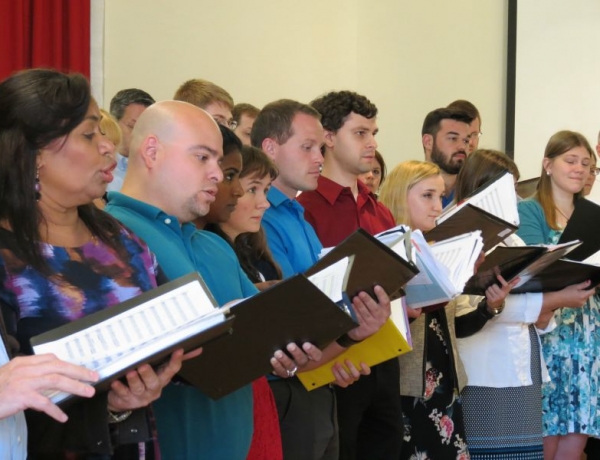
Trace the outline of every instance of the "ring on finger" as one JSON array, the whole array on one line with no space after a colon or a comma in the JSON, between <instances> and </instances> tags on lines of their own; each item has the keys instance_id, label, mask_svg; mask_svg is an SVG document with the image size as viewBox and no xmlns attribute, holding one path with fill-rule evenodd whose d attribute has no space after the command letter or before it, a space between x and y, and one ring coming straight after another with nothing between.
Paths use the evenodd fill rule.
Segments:
<instances>
[{"instance_id":1,"label":"ring on finger","mask_svg":"<svg viewBox=\"0 0 600 460\"><path fill-rule=\"evenodd\" d=\"M293 366L295 367L291 370L286 370L288 378L294 377L295 376L298 369L298 367L297 366Z\"/></svg>"}]
</instances>

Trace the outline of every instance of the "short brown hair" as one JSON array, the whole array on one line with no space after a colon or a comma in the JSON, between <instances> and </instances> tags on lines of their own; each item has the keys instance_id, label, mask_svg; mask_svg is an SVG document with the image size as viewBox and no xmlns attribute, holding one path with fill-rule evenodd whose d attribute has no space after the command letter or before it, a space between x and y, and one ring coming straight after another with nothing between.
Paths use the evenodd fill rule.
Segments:
<instances>
[{"instance_id":1,"label":"short brown hair","mask_svg":"<svg viewBox=\"0 0 600 460\"><path fill-rule=\"evenodd\" d=\"M177 90L173 98L175 100L187 102L200 108L204 109L213 102L217 102L225 105L232 111L234 107L233 99L229 93L219 86L209 81L201 79L192 79L183 83Z\"/></svg>"},{"instance_id":2,"label":"short brown hair","mask_svg":"<svg viewBox=\"0 0 600 460\"><path fill-rule=\"evenodd\" d=\"M319 120L321 119L320 113L311 106L292 100L286 99L282 99L268 104L260 111L253 125L251 135L251 142L254 147L261 148L264 140L268 138L272 138L280 145L285 144L289 138L293 135L292 128L292 123L295 116L299 113L307 114Z\"/></svg>"},{"instance_id":3,"label":"short brown hair","mask_svg":"<svg viewBox=\"0 0 600 460\"><path fill-rule=\"evenodd\" d=\"M261 110L251 104L247 103L238 103L233 107L232 112L232 116L234 121L239 125L242 115L246 115L251 118L256 118Z\"/></svg>"},{"instance_id":4,"label":"short brown hair","mask_svg":"<svg viewBox=\"0 0 600 460\"><path fill-rule=\"evenodd\" d=\"M463 100L459 99L454 101L447 106L447 108L452 109L456 109L465 112L474 119L479 119L480 124L481 126L482 121L480 113L475 105L470 102L471 101Z\"/></svg>"},{"instance_id":5,"label":"short brown hair","mask_svg":"<svg viewBox=\"0 0 600 460\"><path fill-rule=\"evenodd\" d=\"M473 121L473 117L464 111L452 108L438 108L428 113L424 119L421 135L429 134L435 137L440 128L441 121L445 119L449 119L464 123L469 124Z\"/></svg>"}]
</instances>

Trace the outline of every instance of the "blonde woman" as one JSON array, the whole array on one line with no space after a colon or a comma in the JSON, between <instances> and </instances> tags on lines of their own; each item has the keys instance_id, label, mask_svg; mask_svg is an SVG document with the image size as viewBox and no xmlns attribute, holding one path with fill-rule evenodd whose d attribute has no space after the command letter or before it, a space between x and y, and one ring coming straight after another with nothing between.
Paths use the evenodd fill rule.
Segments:
<instances>
[{"instance_id":1,"label":"blonde woman","mask_svg":"<svg viewBox=\"0 0 600 460\"><path fill-rule=\"evenodd\" d=\"M400 387L404 424L404 441L401 458L410 460L423 458L442 459L468 459L469 455L466 443L462 408L458 394L466 382L465 373L456 351L455 317L456 303L452 302L445 305L429 307L410 324L414 351L400 357ZM381 190L380 201L389 208L398 224L407 224L414 230L428 231L434 227L436 218L441 214L444 183L438 166L432 163L417 161L408 161L398 165L389 175ZM502 305L510 287L504 280L499 279L502 285L489 288L484 299L472 313L462 316L456 325L463 337L477 332L494 314Z\"/></svg>"}]
</instances>

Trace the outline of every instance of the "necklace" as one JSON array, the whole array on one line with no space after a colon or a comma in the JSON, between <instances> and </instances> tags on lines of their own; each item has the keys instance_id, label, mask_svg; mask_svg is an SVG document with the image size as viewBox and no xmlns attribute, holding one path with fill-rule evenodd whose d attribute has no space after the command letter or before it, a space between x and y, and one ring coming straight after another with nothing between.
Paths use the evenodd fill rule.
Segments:
<instances>
[{"instance_id":1,"label":"necklace","mask_svg":"<svg viewBox=\"0 0 600 460\"><path fill-rule=\"evenodd\" d=\"M561 216L565 218L565 219L568 224L569 218L570 217L567 217L556 205L555 208Z\"/></svg>"}]
</instances>

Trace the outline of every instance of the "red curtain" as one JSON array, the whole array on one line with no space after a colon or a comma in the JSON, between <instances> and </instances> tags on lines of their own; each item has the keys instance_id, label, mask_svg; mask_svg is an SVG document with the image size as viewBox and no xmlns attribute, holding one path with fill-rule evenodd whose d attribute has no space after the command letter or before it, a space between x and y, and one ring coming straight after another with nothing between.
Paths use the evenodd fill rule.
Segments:
<instances>
[{"instance_id":1,"label":"red curtain","mask_svg":"<svg viewBox=\"0 0 600 460\"><path fill-rule=\"evenodd\" d=\"M16 71L28 68L39 67L53 68L67 72L80 72L89 78L90 70L90 0L0 0L0 81Z\"/></svg>"}]
</instances>

